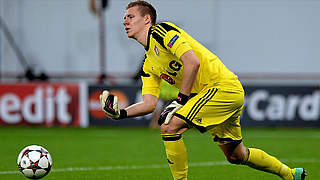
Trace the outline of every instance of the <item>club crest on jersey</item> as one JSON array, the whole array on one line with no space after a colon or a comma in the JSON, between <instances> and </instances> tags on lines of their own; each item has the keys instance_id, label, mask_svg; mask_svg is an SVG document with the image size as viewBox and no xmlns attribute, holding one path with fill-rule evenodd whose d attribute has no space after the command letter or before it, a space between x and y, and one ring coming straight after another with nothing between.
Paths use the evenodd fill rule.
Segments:
<instances>
[{"instance_id":1,"label":"club crest on jersey","mask_svg":"<svg viewBox=\"0 0 320 180\"><path fill-rule=\"evenodd\" d=\"M160 78L166 81L170 84L175 84L175 83L174 79L166 74L162 74L161 73Z\"/></svg>"},{"instance_id":2,"label":"club crest on jersey","mask_svg":"<svg viewBox=\"0 0 320 180\"><path fill-rule=\"evenodd\" d=\"M159 50L155 44L154 50L157 56L159 56Z\"/></svg>"},{"instance_id":3,"label":"club crest on jersey","mask_svg":"<svg viewBox=\"0 0 320 180\"><path fill-rule=\"evenodd\" d=\"M169 42L167 45L168 47L172 48L172 47L176 41L179 37L178 35L175 35Z\"/></svg>"}]
</instances>

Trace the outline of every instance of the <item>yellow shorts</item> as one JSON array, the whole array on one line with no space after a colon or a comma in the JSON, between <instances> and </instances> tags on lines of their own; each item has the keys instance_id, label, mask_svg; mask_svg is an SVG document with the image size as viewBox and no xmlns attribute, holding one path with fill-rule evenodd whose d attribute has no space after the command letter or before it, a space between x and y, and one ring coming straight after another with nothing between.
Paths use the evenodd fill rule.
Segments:
<instances>
[{"instance_id":1,"label":"yellow shorts","mask_svg":"<svg viewBox=\"0 0 320 180\"><path fill-rule=\"evenodd\" d=\"M195 127L202 133L207 131L213 136L214 140L222 144L227 143L231 141L241 141L242 137L241 133L240 118L244 103L244 91L239 91L233 90L231 91L227 90L223 90L211 87L203 89L200 93L193 97L180 109L175 113L175 116L179 117L186 121L186 123Z\"/></svg>"}]
</instances>

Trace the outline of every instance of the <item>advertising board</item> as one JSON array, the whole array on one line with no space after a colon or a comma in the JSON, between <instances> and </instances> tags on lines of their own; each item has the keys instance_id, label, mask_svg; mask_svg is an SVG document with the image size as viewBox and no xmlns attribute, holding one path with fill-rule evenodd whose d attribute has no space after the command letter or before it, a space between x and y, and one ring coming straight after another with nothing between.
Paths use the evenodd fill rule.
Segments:
<instances>
[{"instance_id":1,"label":"advertising board","mask_svg":"<svg viewBox=\"0 0 320 180\"><path fill-rule=\"evenodd\" d=\"M51 126L55 125L64 126L70 125L83 127L87 125L87 117L86 113L83 113L83 105L85 104L86 96L86 87L87 86L75 83L2 83L0 86L0 125L42 125Z\"/></svg>"},{"instance_id":2,"label":"advertising board","mask_svg":"<svg viewBox=\"0 0 320 180\"><path fill-rule=\"evenodd\" d=\"M320 88L317 86L244 86L246 94L245 99L245 105L244 110L242 116L242 124L245 126L292 126L296 127L305 126L320 126Z\"/></svg>"}]
</instances>

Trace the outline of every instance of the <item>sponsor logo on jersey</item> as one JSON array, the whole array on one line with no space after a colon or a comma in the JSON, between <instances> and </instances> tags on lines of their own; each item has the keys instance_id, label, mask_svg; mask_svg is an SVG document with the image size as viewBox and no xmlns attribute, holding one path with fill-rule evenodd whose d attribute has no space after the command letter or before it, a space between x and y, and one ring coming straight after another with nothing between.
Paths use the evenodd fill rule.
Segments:
<instances>
[{"instance_id":1,"label":"sponsor logo on jersey","mask_svg":"<svg viewBox=\"0 0 320 180\"><path fill-rule=\"evenodd\" d=\"M172 47L176 41L179 37L178 35L175 35L170 41L167 46L171 48L172 48Z\"/></svg>"},{"instance_id":2,"label":"sponsor logo on jersey","mask_svg":"<svg viewBox=\"0 0 320 180\"><path fill-rule=\"evenodd\" d=\"M159 51L156 45L155 44L154 50L157 56L159 56Z\"/></svg>"},{"instance_id":3,"label":"sponsor logo on jersey","mask_svg":"<svg viewBox=\"0 0 320 180\"><path fill-rule=\"evenodd\" d=\"M174 79L166 74L162 74L161 73L160 78L166 81L170 84L175 84L175 83Z\"/></svg>"}]
</instances>

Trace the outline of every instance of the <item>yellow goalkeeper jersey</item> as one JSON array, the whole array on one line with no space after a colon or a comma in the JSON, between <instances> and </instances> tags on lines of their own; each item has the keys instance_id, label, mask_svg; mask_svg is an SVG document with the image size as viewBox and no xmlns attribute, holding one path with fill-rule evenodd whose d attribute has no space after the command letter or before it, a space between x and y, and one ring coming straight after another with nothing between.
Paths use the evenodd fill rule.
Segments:
<instances>
[{"instance_id":1,"label":"yellow goalkeeper jersey","mask_svg":"<svg viewBox=\"0 0 320 180\"><path fill-rule=\"evenodd\" d=\"M161 79L163 79L180 90L182 80L183 64L180 58L184 53L192 49L200 61L200 65L197 76L192 88L191 93L198 93L205 87L210 86L224 90L243 91L243 89L237 77L234 73L227 69L225 65L221 62L219 58L181 29L172 23L168 22L163 23L151 27L149 31L143 68L143 72L141 75L143 83L142 90L142 94L151 94L159 98L161 83Z\"/></svg>"}]
</instances>

